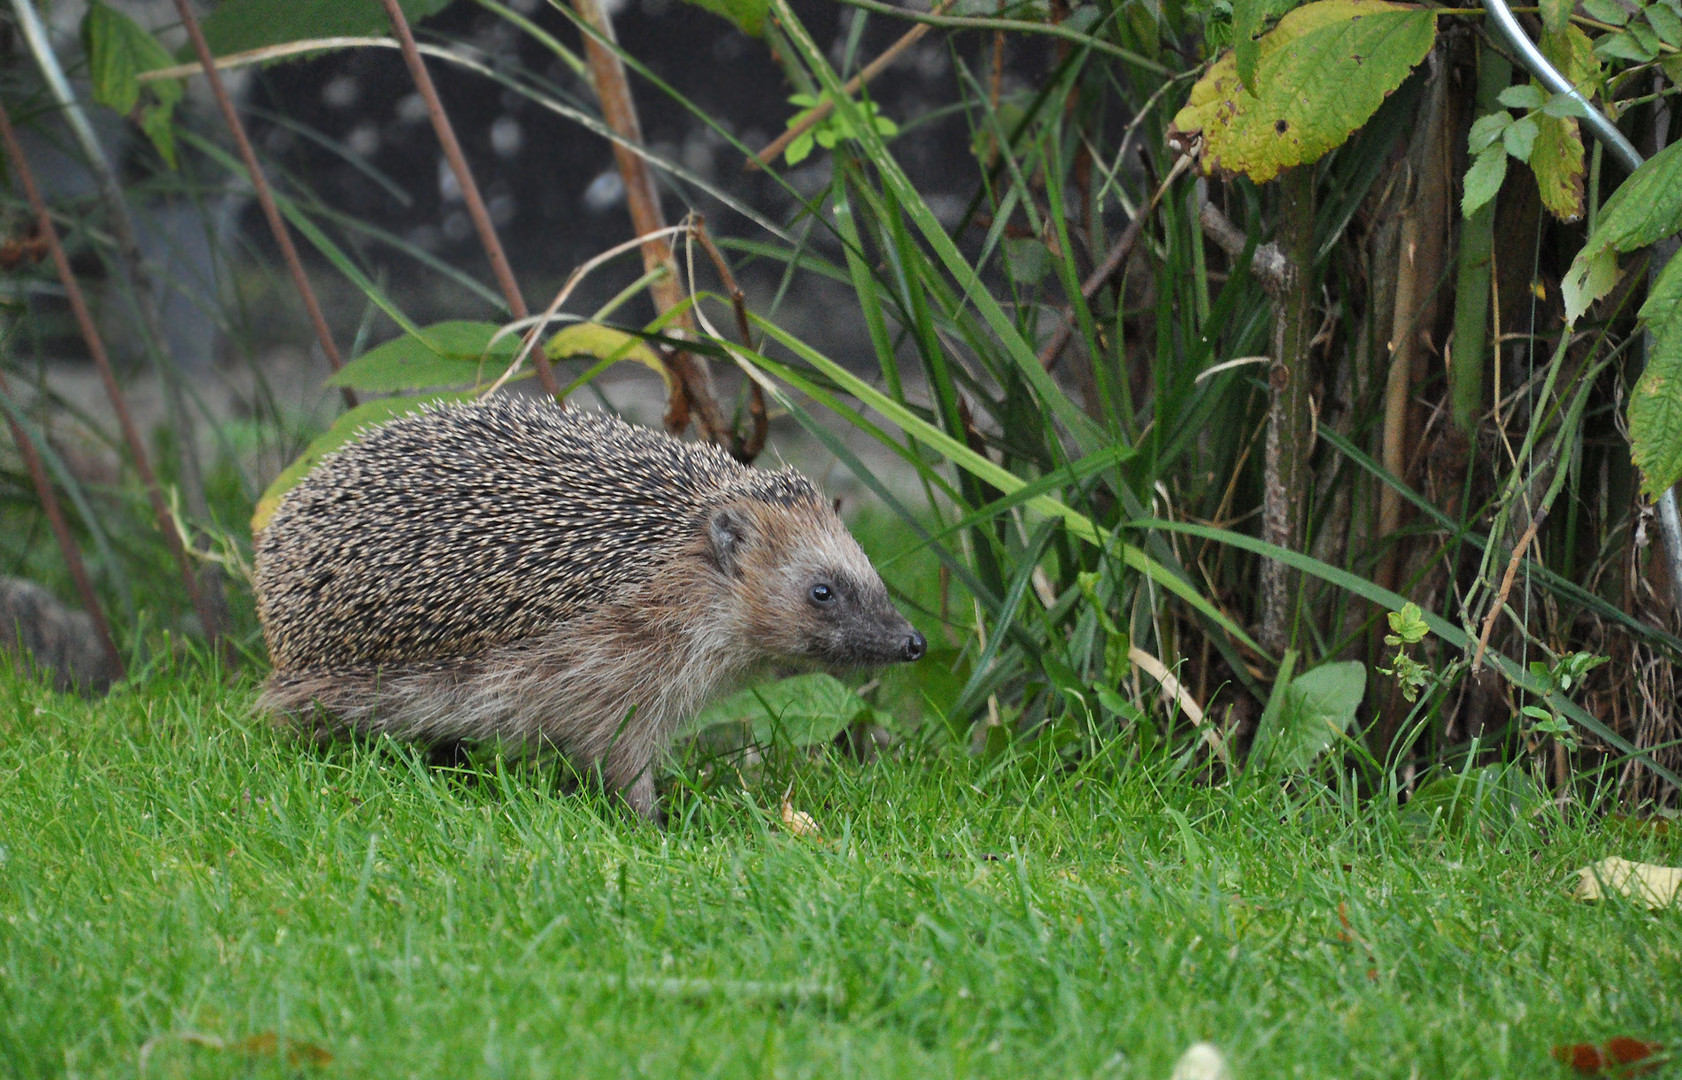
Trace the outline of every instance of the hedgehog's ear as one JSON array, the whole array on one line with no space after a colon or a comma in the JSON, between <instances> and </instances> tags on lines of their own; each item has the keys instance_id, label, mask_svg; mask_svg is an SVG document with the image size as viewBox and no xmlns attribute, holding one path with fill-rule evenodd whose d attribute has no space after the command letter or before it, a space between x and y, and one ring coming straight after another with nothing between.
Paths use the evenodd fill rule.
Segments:
<instances>
[{"instance_id":1,"label":"hedgehog's ear","mask_svg":"<svg viewBox=\"0 0 1682 1080\"><path fill-rule=\"evenodd\" d=\"M740 557L749 540L751 527L745 514L738 507L723 507L714 512L708 522L708 537L710 549L715 562L723 572L734 575L738 573Z\"/></svg>"}]
</instances>

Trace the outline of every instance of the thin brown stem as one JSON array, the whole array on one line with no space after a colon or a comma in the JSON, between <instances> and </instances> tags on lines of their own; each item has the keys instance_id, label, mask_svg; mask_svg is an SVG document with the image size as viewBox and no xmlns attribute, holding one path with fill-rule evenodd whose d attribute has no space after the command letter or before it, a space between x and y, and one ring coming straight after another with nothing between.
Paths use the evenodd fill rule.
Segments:
<instances>
[{"instance_id":1,"label":"thin brown stem","mask_svg":"<svg viewBox=\"0 0 1682 1080\"><path fill-rule=\"evenodd\" d=\"M722 254L706 229L704 216L697 214L692 219L691 233L700 243L712 262L731 299L739 335L744 345L750 349L754 348L744 294ZM763 391L759 384L750 380L748 409L752 427L747 437L736 432L732 444L732 455L748 464L763 450L768 432L768 416Z\"/></svg>"},{"instance_id":2,"label":"thin brown stem","mask_svg":"<svg viewBox=\"0 0 1682 1080\"><path fill-rule=\"evenodd\" d=\"M215 642L221 624L208 603L184 547L130 411L117 384L108 355L42 195L3 104L0 104L0 137L4 143L10 168L18 179L37 218L37 228L50 249L54 264L88 351L95 364L138 474L141 478L159 528L181 574L187 593L207 633Z\"/></svg>"},{"instance_id":3,"label":"thin brown stem","mask_svg":"<svg viewBox=\"0 0 1682 1080\"><path fill-rule=\"evenodd\" d=\"M334 371L342 368L342 358L272 193L237 111L215 65L215 59L187 0L174 0L176 9L188 34L205 76L235 143L238 154L245 167L256 197L306 310L323 353ZM354 408L358 403L354 391L347 387L341 390L347 407Z\"/></svg>"},{"instance_id":4,"label":"thin brown stem","mask_svg":"<svg viewBox=\"0 0 1682 1080\"><path fill-rule=\"evenodd\" d=\"M0 393L12 406L6 410L7 423L66 563L84 608L91 620L115 679L121 678L124 666L78 548L66 522L39 452L12 411L19 406L4 375L0 373Z\"/></svg>"},{"instance_id":5,"label":"thin brown stem","mask_svg":"<svg viewBox=\"0 0 1682 1080\"><path fill-rule=\"evenodd\" d=\"M460 188L467 211L510 311L516 320L528 318L529 312L477 185L424 62L406 18L397 0L382 0L414 83L426 107L437 138ZM547 357L539 351L533 353L532 360L540 383L547 394L559 398L560 389Z\"/></svg>"},{"instance_id":6,"label":"thin brown stem","mask_svg":"<svg viewBox=\"0 0 1682 1080\"><path fill-rule=\"evenodd\" d=\"M767 168L787 147L792 141L821 122L832 113L835 106L833 101L825 99L804 114L784 132L756 154L749 157L743 165L748 172ZM890 65L907 49L927 34L930 25L921 23L914 26L844 85L843 92L849 96L866 85ZM934 9L935 14L941 14L957 0L942 0Z\"/></svg>"}]
</instances>

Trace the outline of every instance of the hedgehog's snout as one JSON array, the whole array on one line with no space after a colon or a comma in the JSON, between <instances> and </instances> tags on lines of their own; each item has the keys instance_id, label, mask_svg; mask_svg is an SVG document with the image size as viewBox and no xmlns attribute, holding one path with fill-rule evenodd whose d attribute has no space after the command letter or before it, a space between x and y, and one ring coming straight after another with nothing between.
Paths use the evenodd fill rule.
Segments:
<instances>
[{"instance_id":1,"label":"hedgehog's snout","mask_svg":"<svg viewBox=\"0 0 1682 1080\"><path fill-rule=\"evenodd\" d=\"M914 628L904 642L901 651L901 659L905 662L914 662L920 659L926 652L927 644L925 637Z\"/></svg>"}]
</instances>

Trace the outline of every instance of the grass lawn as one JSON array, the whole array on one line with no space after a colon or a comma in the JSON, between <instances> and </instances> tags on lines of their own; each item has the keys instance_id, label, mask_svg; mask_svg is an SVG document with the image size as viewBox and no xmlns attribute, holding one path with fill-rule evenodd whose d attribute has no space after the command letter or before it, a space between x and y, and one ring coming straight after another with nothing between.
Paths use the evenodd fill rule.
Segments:
<instances>
[{"instance_id":1,"label":"grass lawn","mask_svg":"<svg viewBox=\"0 0 1682 1080\"><path fill-rule=\"evenodd\" d=\"M753 771L690 766L667 799L672 825L659 832L597 794L563 795L534 768L438 770L391 746L302 746L253 715L251 682L224 685L186 664L90 705L0 673L0 1073L9 1076L342 1076L1145 1077L1166 1079L1189 1043L1216 1042L1238 1077L1547 1077L1568 1075L1549 1047L1621 1036L1682 1043L1682 915L1570 899L1571 870L1609 855L1670 865L1682 862L1679 834L1582 815L1463 814L1464 828L1433 827L1419 812L1348 803L1326 788L1205 789L1136 765L1115 776L1047 776L1031 759L985 762L933 745L870 764L776 751ZM777 810L790 783L794 804L818 820L822 840L789 835Z\"/></svg>"}]
</instances>

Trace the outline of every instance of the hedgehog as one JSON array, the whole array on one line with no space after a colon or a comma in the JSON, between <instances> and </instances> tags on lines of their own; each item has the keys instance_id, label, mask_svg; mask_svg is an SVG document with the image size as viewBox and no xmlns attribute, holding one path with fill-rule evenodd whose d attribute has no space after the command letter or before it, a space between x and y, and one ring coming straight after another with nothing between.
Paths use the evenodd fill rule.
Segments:
<instances>
[{"instance_id":1,"label":"hedgehog","mask_svg":"<svg viewBox=\"0 0 1682 1080\"><path fill-rule=\"evenodd\" d=\"M764 471L742 465L718 447L684 442L613 417L505 395L477 402L438 404L390 421L326 457L284 497L254 541L258 613L273 666L259 705L323 736L380 733L430 746L482 741L558 751L577 768L595 772L643 817L659 820L654 772L682 723L708 703L782 667L843 671L921 658L927 642L894 606L878 573L815 484L794 470Z\"/></svg>"}]
</instances>

